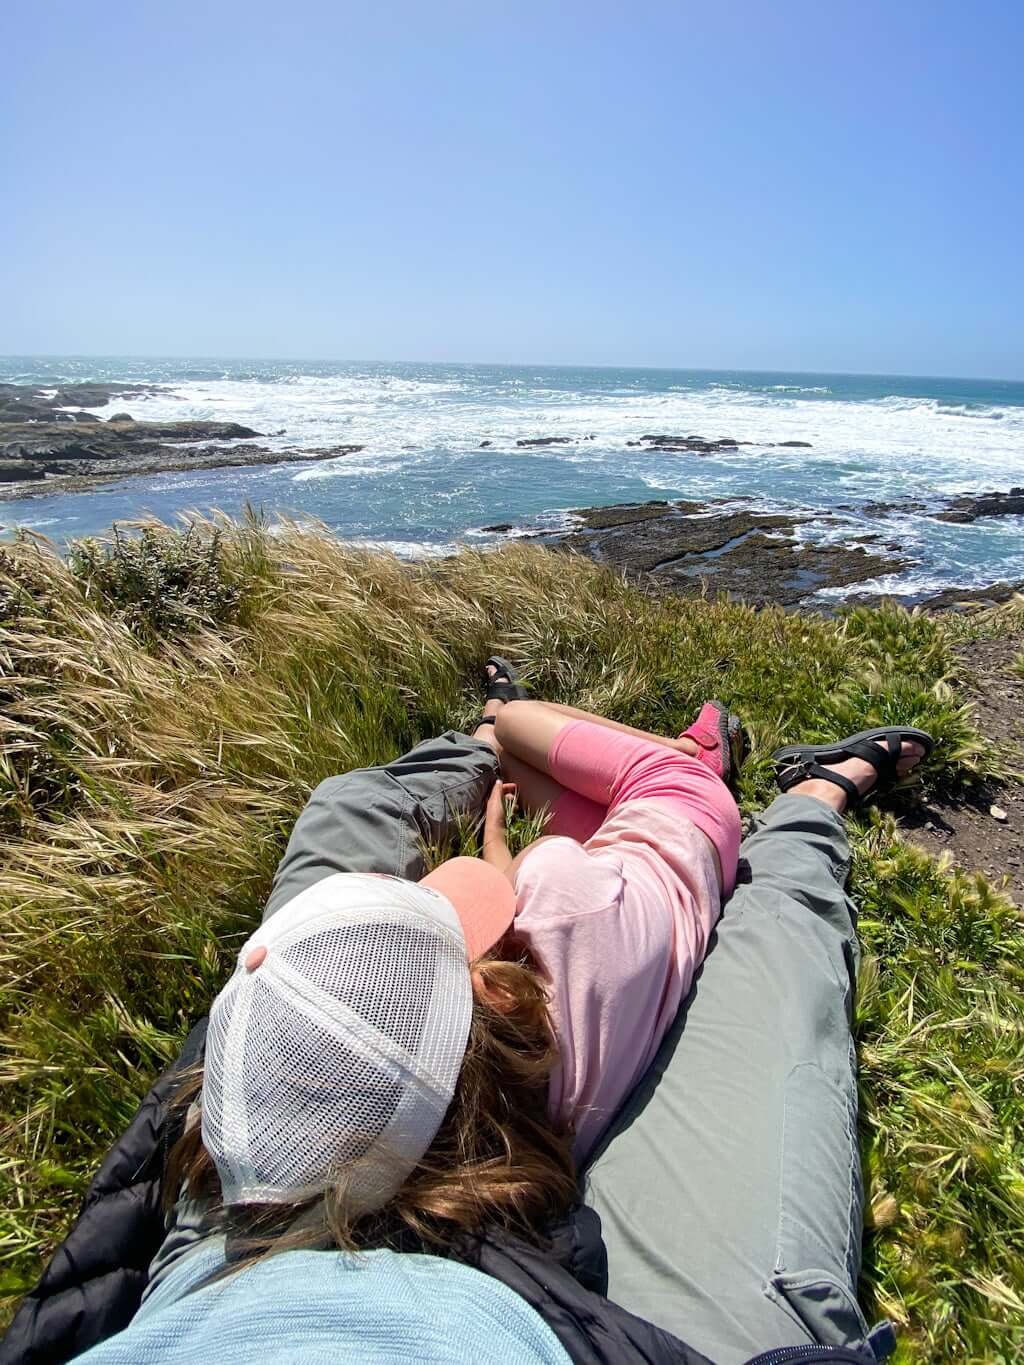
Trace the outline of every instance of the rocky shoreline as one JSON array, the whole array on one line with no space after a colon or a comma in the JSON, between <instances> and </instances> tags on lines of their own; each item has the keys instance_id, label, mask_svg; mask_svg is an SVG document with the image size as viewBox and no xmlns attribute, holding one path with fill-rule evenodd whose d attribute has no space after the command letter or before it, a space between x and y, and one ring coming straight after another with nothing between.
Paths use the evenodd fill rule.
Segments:
<instances>
[{"instance_id":1,"label":"rocky shoreline","mask_svg":"<svg viewBox=\"0 0 1024 1365\"><path fill-rule=\"evenodd\" d=\"M55 389L0 383L0 501L39 494L86 491L107 482L139 475L208 468L327 460L358 452L362 445L342 445L316 450L273 449L258 443L264 435L238 423L210 421L137 422L127 411L117 411L105 419L84 410L163 391L158 385L107 383L68 385Z\"/></svg>"},{"instance_id":2,"label":"rocky shoreline","mask_svg":"<svg viewBox=\"0 0 1024 1365\"><path fill-rule=\"evenodd\" d=\"M570 530L534 533L524 538L537 539L562 552L579 553L619 570L657 590L684 596L728 594L753 606L779 605L789 608L823 604L815 595L826 589L847 587L908 570L917 564L896 543L850 525L846 543L807 543L800 530L809 523L843 525L844 519L832 513L769 515L737 499L697 502L664 500L575 510ZM1024 509L1024 489L954 499L944 508L926 509L920 504L890 504L874 513L911 511L946 521L972 521L983 516L1019 515ZM1024 588L1022 582L999 582L981 589L950 590L903 601L937 611L1005 601ZM843 598L846 604L874 605L883 599L880 594L860 594ZM493 533L510 533L509 525L482 528Z\"/></svg>"},{"instance_id":3,"label":"rocky shoreline","mask_svg":"<svg viewBox=\"0 0 1024 1365\"><path fill-rule=\"evenodd\" d=\"M904 572L916 564L883 525L889 516L910 514L951 523L970 524L982 518L1024 515L1024 486L927 503L910 499L835 507L830 510L767 514L750 499L650 502L573 510L570 529L530 534L558 551L581 553L620 570L658 590L688 596L725 593L754 605L822 606L818 593ZM115 480L176 471L323 461L363 451L362 444L313 449L269 446L267 435L237 423L213 421L138 421L123 407L134 399L168 391L166 385L103 382L44 387L0 382L0 502L59 492L84 492ZM685 433L649 433L624 444L659 455L672 454L700 458L737 452L742 446L770 449L811 448L805 441L755 442ZM979 590L952 590L917 600L938 610L1003 600L1024 588L1024 582L1000 582ZM479 450L524 451L573 445L597 439L591 434L481 440ZM494 536L520 534L510 522L481 528ZM835 527L826 544L815 538L824 523ZM882 522L881 528L861 529L851 517ZM871 604L880 598L862 593L844 601ZM84 409L115 408L109 418Z\"/></svg>"}]
</instances>

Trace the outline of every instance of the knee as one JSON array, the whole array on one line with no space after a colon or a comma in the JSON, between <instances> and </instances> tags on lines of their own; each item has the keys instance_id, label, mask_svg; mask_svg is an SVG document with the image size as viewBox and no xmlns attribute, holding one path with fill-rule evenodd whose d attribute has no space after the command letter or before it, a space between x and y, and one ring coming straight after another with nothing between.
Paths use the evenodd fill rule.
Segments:
<instances>
[{"instance_id":1,"label":"knee","mask_svg":"<svg viewBox=\"0 0 1024 1365\"><path fill-rule=\"evenodd\" d=\"M499 742L521 729L524 724L529 724L531 715L535 715L541 704L530 700L514 700L504 704L498 712L494 728L495 735Z\"/></svg>"}]
</instances>

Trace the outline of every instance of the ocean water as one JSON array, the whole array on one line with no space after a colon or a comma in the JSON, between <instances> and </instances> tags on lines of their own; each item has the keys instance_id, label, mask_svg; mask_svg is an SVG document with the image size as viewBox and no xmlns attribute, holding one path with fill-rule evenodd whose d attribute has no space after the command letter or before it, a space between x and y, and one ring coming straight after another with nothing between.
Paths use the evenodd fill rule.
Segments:
<instances>
[{"instance_id":1,"label":"ocean water","mask_svg":"<svg viewBox=\"0 0 1024 1365\"><path fill-rule=\"evenodd\" d=\"M807 541L828 542L877 534L919 562L906 574L869 583L866 588L910 595L1024 577L1024 517L1005 517L956 526L905 512L878 515L868 504L910 498L931 506L954 494L1006 489L1024 482L1024 383L905 377L518 366L15 357L0 360L0 380L51 385L88 380L144 381L161 385L161 392L96 410L99 417L125 409L139 420L200 418L238 421L267 434L261 443L276 449L364 444L360 454L324 462L136 477L86 493L36 495L0 505L0 527L31 527L61 543L148 513L169 521L190 510L240 512L248 502L270 513L318 518L346 539L379 544L411 557L448 553L460 543L480 544L502 538L480 528L502 522L522 530L568 526L572 508L660 498L750 499L766 510L831 514L840 520L812 520L801 533ZM721 456L661 453L626 445L647 432L732 438L753 443ZM546 436L570 437L568 446L517 449L516 440ZM809 441L812 449L779 449L777 442Z\"/></svg>"}]
</instances>

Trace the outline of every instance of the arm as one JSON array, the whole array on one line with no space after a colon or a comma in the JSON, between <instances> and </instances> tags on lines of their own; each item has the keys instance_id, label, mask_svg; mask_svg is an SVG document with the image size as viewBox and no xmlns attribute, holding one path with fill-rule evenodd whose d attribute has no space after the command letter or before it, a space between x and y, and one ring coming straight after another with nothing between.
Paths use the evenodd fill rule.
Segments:
<instances>
[{"instance_id":1,"label":"arm","mask_svg":"<svg viewBox=\"0 0 1024 1365\"><path fill-rule=\"evenodd\" d=\"M511 879L513 859L507 846L505 801L507 797L514 799L516 791L515 785L498 781L494 785L489 796L485 812L482 847L483 860Z\"/></svg>"}]
</instances>

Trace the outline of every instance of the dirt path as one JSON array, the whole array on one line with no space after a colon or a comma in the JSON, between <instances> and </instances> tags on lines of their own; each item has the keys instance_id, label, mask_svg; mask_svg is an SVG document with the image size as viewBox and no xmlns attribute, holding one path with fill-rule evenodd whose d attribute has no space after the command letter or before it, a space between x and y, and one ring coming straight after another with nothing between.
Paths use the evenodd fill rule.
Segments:
<instances>
[{"instance_id":1,"label":"dirt path","mask_svg":"<svg viewBox=\"0 0 1024 1365\"><path fill-rule=\"evenodd\" d=\"M969 871L982 871L996 886L1004 882L1007 892L1018 905L1024 906L1024 781L1015 780L986 784L969 800L932 799L903 814L900 822L907 838L935 856L947 850L957 865ZM993 744L1004 748L1009 766L1024 773L1024 677L1012 671L1014 661L1024 650L1024 634L973 641L961 650L963 692L976 706L979 729ZM989 812L996 805L1007 817L1004 823Z\"/></svg>"}]
</instances>

